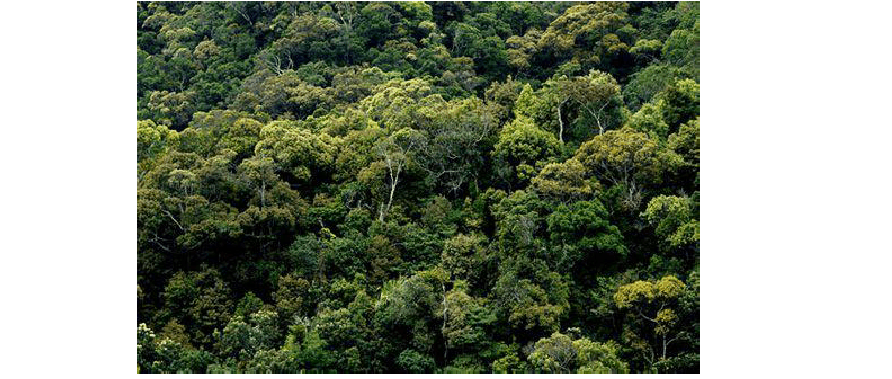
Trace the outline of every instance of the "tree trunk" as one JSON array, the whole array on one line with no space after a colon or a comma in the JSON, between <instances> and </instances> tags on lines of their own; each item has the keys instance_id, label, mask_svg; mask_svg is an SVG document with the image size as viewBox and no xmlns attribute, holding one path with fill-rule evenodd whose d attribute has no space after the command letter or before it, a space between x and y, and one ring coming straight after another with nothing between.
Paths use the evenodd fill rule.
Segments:
<instances>
[{"instance_id":1,"label":"tree trunk","mask_svg":"<svg viewBox=\"0 0 892 379\"><path fill-rule=\"evenodd\" d=\"M386 208L389 213L389 208L390 210L392 206L392 202L395 191L396 182L392 182L390 191L388 203Z\"/></svg>"},{"instance_id":2,"label":"tree trunk","mask_svg":"<svg viewBox=\"0 0 892 379\"><path fill-rule=\"evenodd\" d=\"M562 144L563 142L562 136L563 130L563 123L562 119L561 110L562 106L566 101L559 103L557 110L558 114L559 128L559 139Z\"/></svg>"},{"instance_id":3,"label":"tree trunk","mask_svg":"<svg viewBox=\"0 0 892 379\"><path fill-rule=\"evenodd\" d=\"M560 101L560 102L557 107L557 116L559 123L559 139L562 144L563 140L562 136L564 128L562 113L561 108L571 99L569 98L565 98Z\"/></svg>"}]
</instances>

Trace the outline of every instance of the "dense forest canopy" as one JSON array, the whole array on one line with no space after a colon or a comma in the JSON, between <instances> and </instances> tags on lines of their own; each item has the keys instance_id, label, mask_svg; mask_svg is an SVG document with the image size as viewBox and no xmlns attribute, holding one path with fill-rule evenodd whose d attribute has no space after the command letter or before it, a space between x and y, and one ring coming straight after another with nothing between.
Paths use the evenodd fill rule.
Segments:
<instances>
[{"instance_id":1,"label":"dense forest canopy","mask_svg":"<svg viewBox=\"0 0 892 379\"><path fill-rule=\"evenodd\" d=\"M137 7L137 76L138 368L140 373L585 373L699 373L699 95L699 2L138 2Z\"/></svg>"}]
</instances>

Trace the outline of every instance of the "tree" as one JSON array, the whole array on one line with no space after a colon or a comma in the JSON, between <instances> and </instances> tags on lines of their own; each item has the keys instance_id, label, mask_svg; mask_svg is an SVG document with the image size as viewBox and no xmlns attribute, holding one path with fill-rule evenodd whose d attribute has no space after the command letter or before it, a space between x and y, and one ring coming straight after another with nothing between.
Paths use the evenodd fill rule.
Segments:
<instances>
[{"instance_id":1,"label":"tree","mask_svg":"<svg viewBox=\"0 0 892 379\"><path fill-rule=\"evenodd\" d=\"M629 82L622 87L624 101L630 110L634 111L640 108L643 104L651 101L655 95L661 92L668 86L676 82L678 79L686 76L682 70L671 65L654 63L631 75Z\"/></svg>"},{"instance_id":2,"label":"tree","mask_svg":"<svg viewBox=\"0 0 892 379\"><path fill-rule=\"evenodd\" d=\"M444 101L442 96L436 96L435 89L428 80L421 78L413 78L408 80L400 79L393 79L374 88L374 94L366 97L359 102L358 107L365 115L389 131L396 131L405 127L415 127L418 119L417 112L424 102L430 104Z\"/></svg>"},{"instance_id":3,"label":"tree","mask_svg":"<svg viewBox=\"0 0 892 379\"><path fill-rule=\"evenodd\" d=\"M496 229L495 234L498 238L498 248L501 255L506 258L512 258L520 256L528 256L534 259L544 248L544 218L549 212L549 205L541 200L535 192L519 190L514 192L500 200L492 209L492 214L496 221Z\"/></svg>"},{"instance_id":4,"label":"tree","mask_svg":"<svg viewBox=\"0 0 892 379\"><path fill-rule=\"evenodd\" d=\"M660 361L655 364L655 368L661 372L672 373L686 373L699 372L700 346L699 342L700 288L700 272L699 264L687 275L687 281L684 293L679 297L678 318L677 327L681 330L677 335L674 348L676 355Z\"/></svg>"},{"instance_id":5,"label":"tree","mask_svg":"<svg viewBox=\"0 0 892 379\"><path fill-rule=\"evenodd\" d=\"M663 119L662 112L663 104L658 102L657 104L649 103L644 104L638 111L631 115L626 123L626 126L636 131L646 133L650 139L657 141L664 141L668 138L669 126Z\"/></svg>"},{"instance_id":6,"label":"tree","mask_svg":"<svg viewBox=\"0 0 892 379\"><path fill-rule=\"evenodd\" d=\"M523 83L515 80L509 75L504 83L492 82L488 88L484 91L484 99L486 104L490 106L491 111L496 117L500 124L509 120L513 112L516 101L520 93L524 87Z\"/></svg>"},{"instance_id":7,"label":"tree","mask_svg":"<svg viewBox=\"0 0 892 379\"><path fill-rule=\"evenodd\" d=\"M386 185L387 189L386 205L383 201L379 204L379 221L383 221L385 216L390 210L392 206L396 188L400 180L400 176L406 167L411 163L419 148L422 146L424 137L418 132L407 127L396 132L389 137L381 141L375 146L375 150L378 156L382 158L384 167L386 167L387 179Z\"/></svg>"},{"instance_id":8,"label":"tree","mask_svg":"<svg viewBox=\"0 0 892 379\"><path fill-rule=\"evenodd\" d=\"M614 300L618 309L627 309L633 312L632 316L648 322L653 325L652 333L658 338L658 359L663 360L667 359L667 353L669 345L685 335L681 333L674 334L670 339L671 332L675 330L678 319L676 310L679 298L683 295L686 287L684 283L673 276L667 276L657 281L639 281L620 287L614 296ZM654 350L648 346L645 357L649 364L654 365Z\"/></svg>"},{"instance_id":9,"label":"tree","mask_svg":"<svg viewBox=\"0 0 892 379\"><path fill-rule=\"evenodd\" d=\"M434 359L430 356L411 349L408 349L399 354L398 360L399 366L406 372L415 374L428 373L433 373L435 366Z\"/></svg>"},{"instance_id":10,"label":"tree","mask_svg":"<svg viewBox=\"0 0 892 379\"><path fill-rule=\"evenodd\" d=\"M393 9L390 5L383 3L370 3L361 9L362 21L358 26L358 34L369 37L369 44L373 47L378 47L382 46L384 41L392 39L391 34L393 31L393 22L398 22L401 18L400 14Z\"/></svg>"},{"instance_id":11,"label":"tree","mask_svg":"<svg viewBox=\"0 0 892 379\"><path fill-rule=\"evenodd\" d=\"M151 113L149 117L164 122L168 125L176 129L183 129L191 119L192 115L196 110L194 106L194 98L197 94L193 91L171 92L165 91L154 91L149 96L148 105L148 109Z\"/></svg>"},{"instance_id":12,"label":"tree","mask_svg":"<svg viewBox=\"0 0 892 379\"><path fill-rule=\"evenodd\" d=\"M487 250L485 246L485 240L484 236L478 235L469 235L459 234L450 238L445 241L441 259L444 269L451 274L454 278L468 281L472 283L476 283L480 276L480 266L487 258Z\"/></svg>"},{"instance_id":13,"label":"tree","mask_svg":"<svg viewBox=\"0 0 892 379\"><path fill-rule=\"evenodd\" d=\"M316 320L319 336L325 343L325 349L332 352L335 357L335 366L338 372L370 372L373 368L372 356L374 355L371 344L373 328L372 321L374 310L374 301L361 289L357 289L351 302L344 307L336 309L325 307L321 310ZM365 280L357 276L356 280Z\"/></svg>"},{"instance_id":14,"label":"tree","mask_svg":"<svg viewBox=\"0 0 892 379\"><path fill-rule=\"evenodd\" d=\"M198 272L177 272L168 282L163 294L168 316L161 318L168 320L175 318L187 325L193 325L197 328L192 330L191 339L196 346L210 347L213 342L213 329L222 327L229 318L232 310L232 303L228 284L221 279L219 271L211 269Z\"/></svg>"},{"instance_id":15,"label":"tree","mask_svg":"<svg viewBox=\"0 0 892 379\"><path fill-rule=\"evenodd\" d=\"M526 362L520 361L515 354L511 353L506 356L495 361L491 365L493 373L505 374L512 373L523 373L527 372L526 367Z\"/></svg>"},{"instance_id":16,"label":"tree","mask_svg":"<svg viewBox=\"0 0 892 379\"><path fill-rule=\"evenodd\" d=\"M156 337L144 323L138 327L138 353L141 357L138 366L138 372L151 373L204 373L215 357L208 351L195 350L169 338L163 337Z\"/></svg>"},{"instance_id":17,"label":"tree","mask_svg":"<svg viewBox=\"0 0 892 379\"><path fill-rule=\"evenodd\" d=\"M366 252L366 259L370 268L369 272L371 281L375 283L381 283L386 280L391 278L402 262L401 251L395 247L390 238L382 235L374 235L370 240Z\"/></svg>"},{"instance_id":18,"label":"tree","mask_svg":"<svg viewBox=\"0 0 892 379\"><path fill-rule=\"evenodd\" d=\"M600 184L586 175L586 169L576 158L572 158L562 163L550 163L544 166L537 176L532 179L531 188L544 197L554 199L563 202L575 200L581 200L592 195L593 191L600 188Z\"/></svg>"},{"instance_id":19,"label":"tree","mask_svg":"<svg viewBox=\"0 0 892 379\"><path fill-rule=\"evenodd\" d=\"M594 119L598 129L598 135L603 135L609 125L616 123L615 118L616 109L622 104L619 96L620 88L612 76L598 71L592 70L587 77L575 77L569 80L558 82L558 91L565 94L566 98L576 103L586 115Z\"/></svg>"},{"instance_id":20,"label":"tree","mask_svg":"<svg viewBox=\"0 0 892 379\"><path fill-rule=\"evenodd\" d=\"M650 223L655 225L655 233L664 239L670 248L676 248L699 242L699 220L699 215L694 213L694 205L692 199L675 196L662 195L652 199L648 204L646 210L640 215Z\"/></svg>"},{"instance_id":21,"label":"tree","mask_svg":"<svg viewBox=\"0 0 892 379\"><path fill-rule=\"evenodd\" d=\"M663 118L670 127L670 133L674 133L681 124L694 119L700 115L700 85L692 79L684 79L676 82L668 87L656 96L658 100L665 102L661 108L663 111Z\"/></svg>"},{"instance_id":22,"label":"tree","mask_svg":"<svg viewBox=\"0 0 892 379\"><path fill-rule=\"evenodd\" d=\"M341 308L336 310L329 308L323 308L316 319L317 321L317 329L320 338L324 343L324 348L330 351L337 363L348 363L352 358L347 354L350 349L356 350L354 347L358 339L362 339L359 328L351 320L348 308ZM338 365L337 367L345 368Z\"/></svg>"},{"instance_id":23,"label":"tree","mask_svg":"<svg viewBox=\"0 0 892 379\"><path fill-rule=\"evenodd\" d=\"M493 107L476 99L439 103L423 109L423 120L418 122L428 138L420 139L417 157L421 166L428 172L430 180L440 183L450 191L456 193L468 182L477 180L475 173L480 171L486 160L486 152L490 151L494 142L494 132L498 127L498 121L495 116Z\"/></svg>"},{"instance_id":24,"label":"tree","mask_svg":"<svg viewBox=\"0 0 892 379\"><path fill-rule=\"evenodd\" d=\"M510 185L514 183L523 183L531 180L536 171L533 167L539 163L544 163L560 154L560 142L551 134L535 126L530 119L519 117L510 124L502 129L492 154L495 161L497 173Z\"/></svg>"},{"instance_id":25,"label":"tree","mask_svg":"<svg viewBox=\"0 0 892 379\"><path fill-rule=\"evenodd\" d=\"M463 22L456 22L447 25L446 32L452 34L452 55L458 57L462 56L474 59L475 66L481 69L493 78L501 78L503 74L503 69L506 65L507 57L504 38L498 34L507 35L509 31L508 25L497 19L492 13L479 13L470 17Z\"/></svg>"},{"instance_id":26,"label":"tree","mask_svg":"<svg viewBox=\"0 0 892 379\"><path fill-rule=\"evenodd\" d=\"M662 173L671 169L679 164L680 157L659 147L657 143L649 138L644 133L625 128L620 130L610 131L584 143L576 152L576 158L591 173L595 174L600 181L622 186L625 193L623 202L625 206L631 209L636 209L641 205L643 186L653 183L659 183Z\"/></svg>"},{"instance_id":27,"label":"tree","mask_svg":"<svg viewBox=\"0 0 892 379\"><path fill-rule=\"evenodd\" d=\"M343 61L350 64L361 51L366 39L365 36L356 34L356 27L361 15L355 4L351 3L335 3L333 9L326 12L324 8L322 13L339 23L340 36L338 44L344 46L343 50L344 54Z\"/></svg>"},{"instance_id":28,"label":"tree","mask_svg":"<svg viewBox=\"0 0 892 379\"><path fill-rule=\"evenodd\" d=\"M276 164L275 168L288 174L294 182L305 183L316 177L326 178L334 164L338 149L337 141L325 134L318 135L308 130L296 126L289 122L281 121L273 121L260 130L260 135L255 150L255 156L274 159Z\"/></svg>"},{"instance_id":29,"label":"tree","mask_svg":"<svg viewBox=\"0 0 892 379\"><path fill-rule=\"evenodd\" d=\"M526 31L522 36L514 35L506 40L506 52L508 64L516 69L517 75L524 75L529 71L532 66L531 61L533 57L539 50L539 41L542 37L542 32L534 28Z\"/></svg>"},{"instance_id":30,"label":"tree","mask_svg":"<svg viewBox=\"0 0 892 379\"><path fill-rule=\"evenodd\" d=\"M628 50L628 45L619 36L626 37L630 32L622 29L626 26L628 4L621 2L596 2L591 4L574 5L551 23L543 34L539 42L540 48L551 50L556 57L571 59L590 68L610 58L615 54Z\"/></svg>"},{"instance_id":31,"label":"tree","mask_svg":"<svg viewBox=\"0 0 892 379\"><path fill-rule=\"evenodd\" d=\"M296 317L305 317L310 314L312 309L310 305L311 301L309 298L312 294L309 282L302 278L297 278L289 274L279 278L277 290L272 294L275 301L276 311L280 319L284 321L285 325L289 325L294 321Z\"/></svg>"},{"instance_id":32,"label":"tree","mask_svg":"<svg viewBox=\"0 0 892 379\"><path fill-rule=\"evenodd\" d=\"M273 42L274 53L276 57L281 56L280 60L288 60L289 65L295 66L305 62L317 60L337 60L346 64L348 42L341 38L343 26L333 19L328 17L306 12L294 18L285 30L280 39Z\"/></svg>"},{"instance_id":33,"label":"tree","mask_svg":"<svg viewBox=\"0 0 892 379\"><path fill-rule=\"evenodd\" d=\"M493 342L491 331L497 320L494 310L489 307L488 299L469 296L462 282L456 282L454 288L448 291L444 300L445 310L442 331L446 344L444 352L444 356L451 352L461 357L468 355L474 356L477 360L491 358L489 355Z\"/></svg>"},{"instance_id":34,"label":"tree","mask_svg":"<svg viewBox=\"0 0 892 379\"><path fill-rule=\"evenodd\" d=\"M627 364L619 359L618 345L612 341L605 343L593 342L586 338L575 339L555 331L550 337L541 339L535 343L533 352L529 354L528 359L536 370L546 373L614 374L629 372Z\"/></svg>"},{"instance_id":35,"label":"tree","mask_svg":"<svg viewBox=\"0 0 892 379\"><path fill-rule=\"evenodd\" d=\"M683 158L684 163L680 170L680 183L687 185L693 185L691 191L698 191L699 187L700 155L700 121L699 116L697 118L681 125L676 133L669 136L668 143L668 148Z\"/></svg>"},{"instance_id":36,"label":"tree","mask_svg":"<svg viewBox=\"0 0 892 379\"><path fill-rule=\"evenodd\" d=\"M276 349L281 342L279 327L276 313L268 310L261 310L252 314L246 319L236 315L222 330L221 351L225 356L237 357L246 355L252 357L259 351Z\"/></svg>"},{"instance_id":37,"label":"tree","mask_svg":"<svg viewBox=\"0 0 892 379\"><path fill-rule=\"evenodd\" d=\"M597 200L572 202L568 205L559 205L552 214L548 216L547 221L553 253L553 264L560 271L579 272L575 268L577 263L584 263L584 266L593 271L607 263L615 262L627 254L627 249L623 244L623 238L617 226L610 225L606 208Z\"/></svg>"},{"instance_id":38,"label":"tree","mask_svg":"<svg viewBox=\"0 0 892 379\"><path fill-rule=\"evenodd\" d=\"M154 168L155 162L159 157L164 155L168 151L175 148L179 143L180 136L175 130L171 130L163 125L158 125L154 122L150 120L139 121L137 125L137 155L138 169L137 174L140 182L146 174Z\"/></svg>"},{"instance_id":39,"label":"tree","mask_svg":"<svg viewBox=\"0 0 892 379\"><path fill-rule=\"evenodd\" d=\"M279 180L276 170L273 159L269 157L253 157L243 161L238 167L243 179L256 193L260 208L262 208L266 205L267 189L272 187Z\"/></svg>"},{"instance_id":40,"label":"tree","mask_svg":"<svg viewBox=\"0 0 892 379\"><path fill-rule=\"evenodd\" d=\"M389 349L394 355L399 355L397 362L403 370L423 371L434 366L427 366L428 359L432 362L431 356L436 356L436 352L446 353L439 348L445 344L436 341L443 341L443 334L449 312L449 306L447 297L445 272L439 269L427 271L421 271L410 277L388 282L382 287L380 299L376 305L376 323L381 331L391 338Z\"/></svg>"},{"instance_id":41,"label":"tree","mask_svg":"<svg viewBox=\"0 0 892 379\"><path fill-rule=\"evenodd\" d=\"M659 60L663 45L659 39L648 39L642 38L635 41L635 45L629 50L637 59L648 64Z\"/></svg>"},{"instance_id":42,"label":"tree","mask_svg":"<svg viewBox=\"0 0 892 379\"><path fill-rule=\"evenodd\" d=\"M558 331L561 318L565 317L569 307L568 298L568 287L557 272L542 272L531 279L525 279L518 275L520 271L527 271L518 262L510 263L505 266L515 266L503 268L492 294L500 313L500 319L508 322L512 329L518 332L518 337L523 343L529 339L523 336L532 336Z\"/></svg>"},{"instance_id":43,"label":"tree","mask_svg":"<svg viewBox=\"0 0 892 379\"><path fill-rule=\"evenodd\" d=\"M670 136L668 140L668 147L684 158L686 164L696 167L699 172L700 158L700 121L698 116L697 118L681 125L678 131Z\"/></svg>"},{"instance_id":44,"label":"tree","mask_svg":"<svg viewBox=\"0 0 892 379\"><path fill-rule=\"evenodd\" d=\"M227 128L224 135L220 139L217 146L218 151L229 149L236 153L240 157L247 157L253 154L255 147L259 140L260 132L264 125L260 122L256 120L248 118L240 118Z\"/></svg>"},{"instance_id":45,"label":"tree","mask_svg":"<svg viewBox=\"0 0 892 379\"><path fill-rule=\"evenodd\" d=\"M565 130L578 141L587 139L592 134L589 129L596 129L599 135L619 124L622 101L620 95L620 87L612 76L599 71L591 70L587 76L556 76L546 81L540 90L533 92L531 87L526 87L518 98L515 110L518 116L528 117L547 129L555 131L560 141L564 142Z\"/></svg>"},{"instance_id":46,"label":"tree","mask_svg":"<svg viewBox=\"0 0 892 379\"><path fill-rule=\"evenodd\" d=\"M662 48L662 56L671 64L678 66L687 66L699 76L699 22L697 22L692 30L680 29L674 30L666 41Z\"/></svg>"},{"instance_id":47,"label":"tree","mask_svg":"<svg viewBox=\"0 0 892 379\"><path fill-rule=\"evenodd\" d=\"M336 172L333 178L339 181L347 181L351 179L357 179L360 172L374 164L378 159L377 154L373 154L376 145L387 136L387 131L379 126L375 121L367 121L365 127L361 129L349 131L343 139L343 145L353 147L349 149L340 149L336 161ZM365 176L370 176L375 172L368 172Z\"/></svg>"},{"instance_id":48,"label":"tree","mask_svg":"<svg viewBox=\"0 0 892 379\"><path fill-rule=\"evenodd\" d=\"M141 372L149 372L152 366L152 362L156 361L155 344L156 334L144 323L139 323L137 330L137 347L138 369Z\"/></svg>"}]
</instances>

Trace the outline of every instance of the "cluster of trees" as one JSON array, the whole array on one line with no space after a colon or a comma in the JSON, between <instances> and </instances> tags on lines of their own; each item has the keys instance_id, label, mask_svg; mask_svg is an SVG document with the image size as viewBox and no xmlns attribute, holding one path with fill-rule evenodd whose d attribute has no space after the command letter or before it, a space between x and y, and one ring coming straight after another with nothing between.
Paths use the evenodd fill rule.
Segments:
<instances>
[{"instance_id":1,"label":"cluster of trees","mask_svg":"<svg viewBox=\"0 0 892 379\"><path fill-rule=\"evenodd\" d=\"M137 2L138 25L137 215L138 219L138 368L140 373L329 373L537 372L558 373L699 372L699 4L683 2L485 2L312 2Z\"/></svg>"}]
</instances>

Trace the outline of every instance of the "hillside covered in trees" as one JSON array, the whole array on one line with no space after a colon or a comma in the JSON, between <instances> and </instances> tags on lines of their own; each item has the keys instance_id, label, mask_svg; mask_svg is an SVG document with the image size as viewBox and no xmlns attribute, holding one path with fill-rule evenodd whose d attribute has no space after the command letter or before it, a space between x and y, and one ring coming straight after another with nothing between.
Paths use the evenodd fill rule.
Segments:
<instances>
[{"instance_id":1,"label":"hillside covered in trees","mask_svg":"<svg viewBox=\"0 0 892 379\"><path fill-rule=\"evenodd\" d=\"M684 373L699 372L699 80L699 2L138 2L137 7L137 81L138 365L140 373Z\"/></svg>"}]
</instances>

